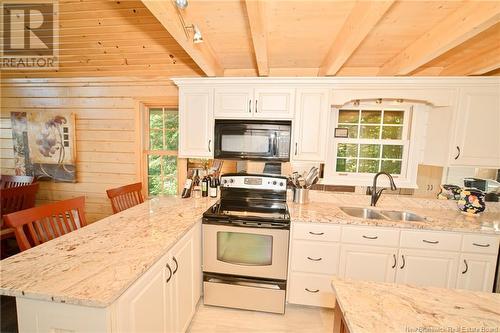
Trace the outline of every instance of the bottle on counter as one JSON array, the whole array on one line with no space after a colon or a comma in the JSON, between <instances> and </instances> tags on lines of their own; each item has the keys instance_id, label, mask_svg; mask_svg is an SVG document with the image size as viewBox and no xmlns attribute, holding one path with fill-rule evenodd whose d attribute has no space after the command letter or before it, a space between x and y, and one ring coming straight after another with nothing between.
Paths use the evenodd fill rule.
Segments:
<instances>
[{"instance_id":1,"label":"bottle on counter","mask_svg":"<svg viewBox=\"0 0 500 333\"><path fill-rule=\"evenodd\" d=\"M204 176L202 180L202 184L201 189L202 197L208 197L209 185L209 178L208 176Z\"/></svg>"},{"instance_id":2,"label":"bottle on counter","mask_svg":"<svg viewBox=\"0 0 500 333\"><path fill-rule=\"evenodd\" d=\"M215 176L211 178L210 179L209 196L212 198L216 198L218 195L217 179Z\"/></svg>"},{"instance_id":3,"label":"bottle on counter","mask_svg":"<svg viewBox=\"0 0 500 333\"><path fill-rule=\"evenodd\" d=\"M199 170L196 169L193 178L193 186L192 193L194 198L200 198L201 196L201 183L199 175Z\"/></svg>"},{"instance_id":4,"label":"bottle on counter","mask_svg":"<svg viewBox=\"0 0 500 333\"><path fill-rule=\"evenodd\" d=\"M183 198L188 198L191 196L191 192L193 183L193 181L191 178L187 178L184 184L184 185L181 196Z\"/></svg>"}]
</instances>

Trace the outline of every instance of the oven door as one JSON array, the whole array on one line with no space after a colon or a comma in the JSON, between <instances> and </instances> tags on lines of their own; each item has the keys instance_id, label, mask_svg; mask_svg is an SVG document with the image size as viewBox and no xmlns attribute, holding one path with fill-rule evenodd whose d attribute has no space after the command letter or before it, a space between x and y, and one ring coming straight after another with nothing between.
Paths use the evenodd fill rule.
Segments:
<instances>
[{"instance_id":1,"label":"oven door","mask_svg":"<svg viewBox=\"0 0 500 333\"><path fill-rule=\"evenodd\" d=\"M206 272L253 277L286 280L288 259L289 234L289 230L281 229L275 229L240 227L229 226L213 224L203 224L203 271Z\"/></svg>"},{"instance_id":2,"label":"oven door","mask_svg":"<svg viewBox=\"0 0 500 333\"><path fill-rule=\"evenodd\" d=\"M215 142L214 157L222 159L245 159L258 160L285 161L289 161L290 137L290 124L259 123L236 121L216 120L215 129Z\"/></svg>"}]
</instances>

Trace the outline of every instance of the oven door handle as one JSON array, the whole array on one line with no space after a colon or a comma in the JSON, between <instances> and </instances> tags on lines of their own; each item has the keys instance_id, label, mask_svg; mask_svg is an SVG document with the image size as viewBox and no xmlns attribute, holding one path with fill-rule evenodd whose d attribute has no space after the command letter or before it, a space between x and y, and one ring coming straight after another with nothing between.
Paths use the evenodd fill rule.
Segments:
<instances>
[{"instance_id":1,"label":"oven door handle","mask_svg":"<svg viewBox=\"0 0 500 333\"><path fill-rule=\"evenodd\" d=\"M260 222L250 222L242 220L231 220L229 224L226 225L231 226L245 227L252 228L262 228L281 229L289 229L289 225L287 224L276 223Z\"/></svg>"}]
</instances>

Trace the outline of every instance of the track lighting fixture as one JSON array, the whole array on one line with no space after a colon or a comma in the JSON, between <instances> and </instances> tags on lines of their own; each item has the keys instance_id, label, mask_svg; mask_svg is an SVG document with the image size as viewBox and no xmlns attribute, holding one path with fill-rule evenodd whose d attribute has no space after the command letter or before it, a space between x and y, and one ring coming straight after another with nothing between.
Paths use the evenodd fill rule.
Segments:
<instances>
[{"instance_id":1,"label":"track lighting fixture","mask_svg":"<svg viewBox=\"0 0 500 333\"><path fill-rule=\"evenodd\" d=\"M192 39L193 43L197 44L203 42L203 38L201 32L197 26L193 24L187 26L182 15L181 10L181 9L185 9L188 5L188 0L172 0L172 4L173 3L175 7L180 21L187 39L189 40L190 37L189 30L193 30L193 35Z\"/></svg>"},{"instance_id":2,"label":"track lighting fixture","mask_svg":"<svg viewBox=\"0 0 500 333\"><path fill-rule=\"evenodd\" d=\"M188 4L188 0L175 0L175 4L177 8L182 9L183 9L187 8Z\"/></svg>"}]
</instances>

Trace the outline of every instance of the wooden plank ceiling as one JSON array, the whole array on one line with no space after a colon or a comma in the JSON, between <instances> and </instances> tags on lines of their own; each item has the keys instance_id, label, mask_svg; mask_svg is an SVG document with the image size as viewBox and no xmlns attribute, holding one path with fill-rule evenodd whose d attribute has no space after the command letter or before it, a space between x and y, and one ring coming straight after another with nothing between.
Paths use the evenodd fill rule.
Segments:
<instances>
[{"instance_id":1,"label":"wooden plank ceiling","mask_svg":"<svg viewBox=\"0 0 500 333\"><path fill-rule=\"evenodd\" d=\"M61 63L59 72L9 73L8 76L170 76L293 76L450 75L498 75L500 66L500 1L345 1L323 0L221 0L217 1L189 0L187 8L180 11L187 25L196 24L201 30L204 42L196 45L185 35L173 1L144 0L136 1L60 0Z\"/></svg>"}]
</instances>

